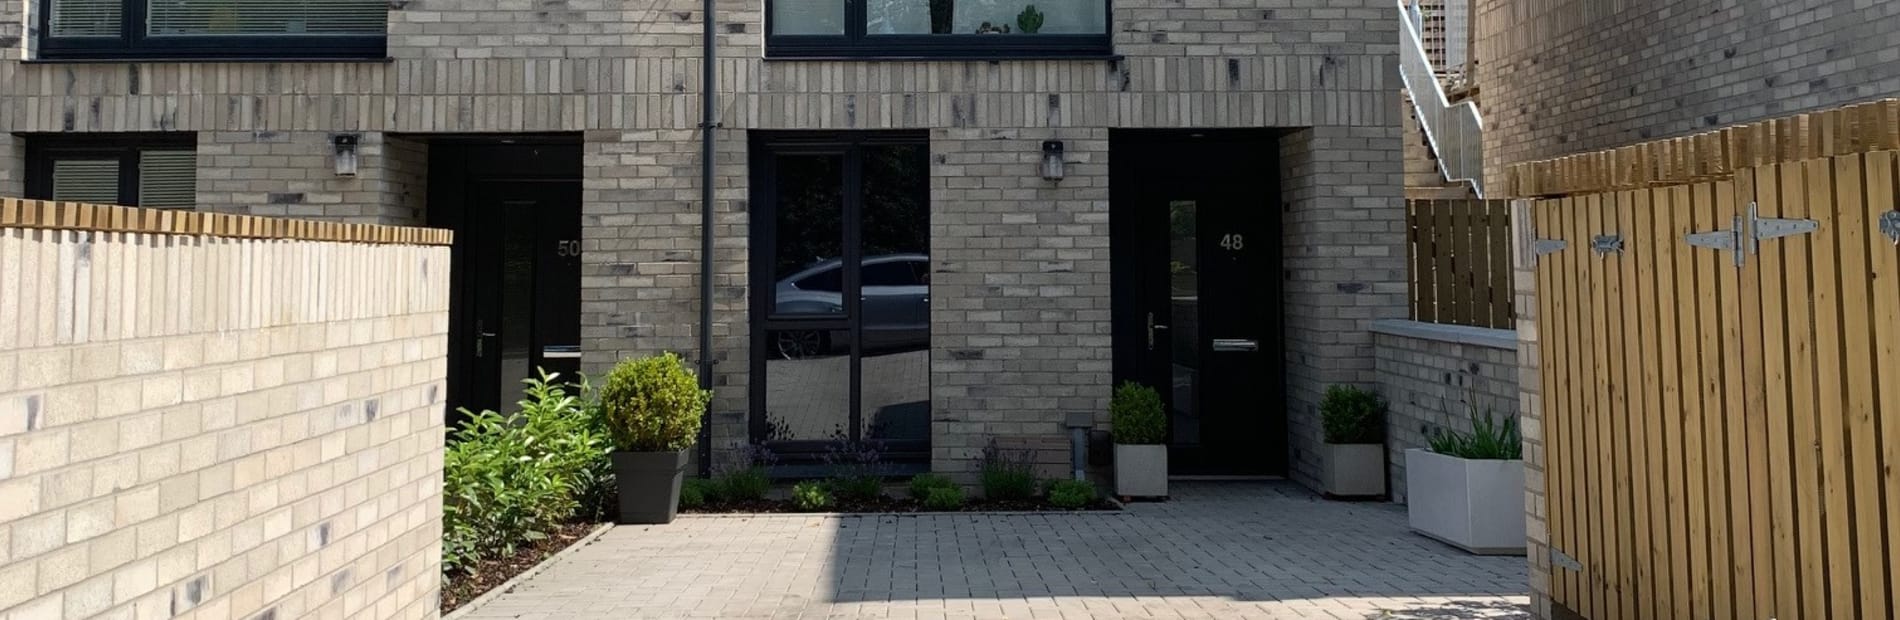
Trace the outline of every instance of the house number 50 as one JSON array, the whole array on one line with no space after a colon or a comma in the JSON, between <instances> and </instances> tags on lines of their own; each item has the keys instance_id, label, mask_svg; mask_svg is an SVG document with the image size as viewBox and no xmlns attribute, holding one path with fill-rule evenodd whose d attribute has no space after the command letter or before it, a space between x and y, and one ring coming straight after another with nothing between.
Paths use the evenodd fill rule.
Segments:
<instances>
[{"instance_id":1,"label":"house number 50","mask_svg":"<svg viewBox=\"0 0 1900 620\"><path fill-rule=\"evenodd\" d=\"M557 255L563 257L577 257L581 256L581 246L579 240L562 240L557 242Z\"/></svg>"},{"instance_id":2,"label":"house number 50","mask_svg":"<svg viewBox=\"0 0 1900 620\"><path fill-rule=\"evenodd\" d=\"M1238 234L1227 234L1222 236L1219 244L1222 249L1233 251L1243 250L1245 244L1244 235Z\"/></svg>"}]
</instances>

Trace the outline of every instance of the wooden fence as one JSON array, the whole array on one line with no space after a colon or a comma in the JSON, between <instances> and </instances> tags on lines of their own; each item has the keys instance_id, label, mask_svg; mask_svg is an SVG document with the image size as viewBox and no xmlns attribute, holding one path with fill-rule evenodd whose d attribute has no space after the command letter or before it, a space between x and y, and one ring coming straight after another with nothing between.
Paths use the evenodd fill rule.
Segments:
<instances>
[{"instance_id":1,"label":"wooden fence","mask_svg":"<svg viewBox=\"0 0 1900 620\"><path fill-rule=\"evenodd\" d=\"M1411 318L1418 321L1503 329L1513 328L1509 203L1501 200L1410 200L1407 204Z\"/></svg>"},{"instance_id":2,"label":"wooden fence","mask_svg":"<svg viewBox=\"0 0 1900 620\"><path fill-rule=\"evenodd\" d=\"M1727 178L1535 201L1531 210L1541 255L1536 264L1543 385L1546 482L1554 602L1590 618L1893 618L1900 607L1900 374L1900 151L1876 150L1736 167Z\"/></svg>"}]
</instances>

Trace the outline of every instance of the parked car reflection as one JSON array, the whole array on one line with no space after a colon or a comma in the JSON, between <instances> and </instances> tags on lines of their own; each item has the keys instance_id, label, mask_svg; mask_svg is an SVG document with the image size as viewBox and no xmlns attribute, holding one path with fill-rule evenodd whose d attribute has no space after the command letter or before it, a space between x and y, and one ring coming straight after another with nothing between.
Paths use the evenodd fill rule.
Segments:
<instances>
[{"instance_id":1,"label":"parked car reflection","mask_svg":"<svg viewBox=\"0 0 1900 620\"><path fill-rule=\"evenodd\" d=\"M861 269L861 308L858 315L865 353L894 352L927 349L929 344L929 260L926 254L898 253L864 257ZM834 258L820 261L777 282L775 287L774 316L845 316L843 292L843 260ZM782 330L774 333L772 345L781 358L792 359L847 353L851 344L849 330Z\"/></svg>"}]
</instances>

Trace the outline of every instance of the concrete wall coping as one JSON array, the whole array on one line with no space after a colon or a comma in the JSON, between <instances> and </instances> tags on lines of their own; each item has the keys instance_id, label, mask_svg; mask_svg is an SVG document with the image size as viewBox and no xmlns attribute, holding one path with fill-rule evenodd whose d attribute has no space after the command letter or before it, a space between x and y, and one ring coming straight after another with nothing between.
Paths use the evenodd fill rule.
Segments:
<instances>
[{"instance_id":1,"label":"concrete wall coping","mask_svg":"<svg viewBox=\"0 0 1900 620\"><path fill-rule=\"evenodd\" d=\"M1409 320L1379 320L1372 323L1370 329L1375 333L1452 343L1479 346L1499 349L1514 350L1518 348L1517 331L1431 323Z\"/></svg>"}]
</instances>

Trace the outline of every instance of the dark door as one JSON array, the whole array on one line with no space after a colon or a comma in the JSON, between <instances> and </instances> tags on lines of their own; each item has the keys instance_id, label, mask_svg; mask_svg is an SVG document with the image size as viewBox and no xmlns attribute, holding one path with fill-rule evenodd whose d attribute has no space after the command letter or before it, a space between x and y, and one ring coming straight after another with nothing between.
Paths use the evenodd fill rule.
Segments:
<instances>
[{"instance_id":1,"label":"dark door","mask_svg":"<svg viewBox=\"0 0 1900 620\"><path fill-rule=\"evenodd\" d=\"M544 371L575 380L580 370L580 315L581 205L577 148L559 144L527 145L462 144L447 142L431 145L431 223L456 229L455 300L451 322L450 408L505 411L514 409L522 394L522 381Z\"/></svg>"},{"instance_id":2,"label":"dark door","mask_svg":"<svg viewBox=\"0 0 1900 620\"><path fill-rule=\"evenodd\" d=\"M752 278L751 435L779 457L778 476L813 474L844 446L876 450L884 463L928 464L930 431L928 149L925 135L912 132L757 132L753 137Z\"/></svg>"},{"instance_id":3,"label":"dark door","mask_svg":"<svg viewBox=\"0 0 1900 620\"><path fill-rule=\"evenodd\" d=\"M1258 131L1202 132L1117 132L1111 140L1111 214L1115 292L1116 381L1133 380L1158 389L1168 407L1171 472L1182 474L1260 475L1285 473L1286 440L1282 373L1280 243L1276 143L1271 133Z\"/></svg>"}]
</instances>

